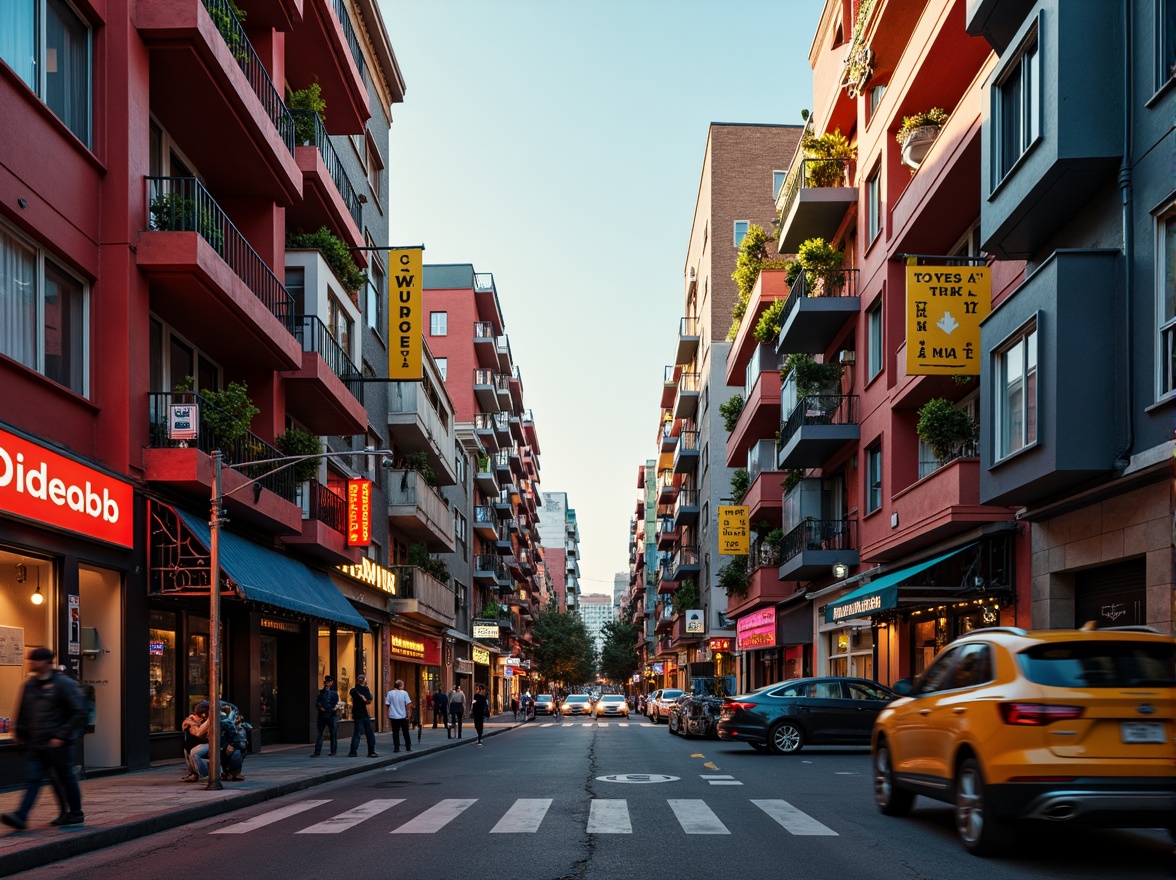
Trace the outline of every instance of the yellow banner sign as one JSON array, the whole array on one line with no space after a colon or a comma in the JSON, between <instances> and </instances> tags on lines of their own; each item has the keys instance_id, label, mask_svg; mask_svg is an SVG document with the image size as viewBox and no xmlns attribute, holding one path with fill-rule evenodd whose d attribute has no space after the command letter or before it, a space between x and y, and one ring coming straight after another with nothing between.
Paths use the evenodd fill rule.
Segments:
<instances>
[{"instance_id":1,"label":"yellow banner sign","mask_svg":"<svg viewBox=\"0 0 1176 880\"><path fill-rule=\"evenodd\" d=\"M396 381L420 381L422 377L422 318L423 248L402 248L389 251L390 270L388 311L389 319L389 378Z\"/></svg>"},{"instance_id":2,"label":"yellow banner sign","mask_svg":"<svg viewBox=\"0 0 1176 880\"><path fill-rule=\"evenodd\" d=\"M981 367L980 340L980 323L989 314L991 306L991 284L989 268L981 266L933 266L908 264L906 271L907 315L907 356L906 371L908 375L979 375Z\"/></svg>"},{"instance_id":3,"label":"yellow banner sign","mask_svg":"<svg viewBox=\"0 0 1176 880\"><path fill-rule=\"evenodd\" d=\"M718 506L719 526L719 555L748 555L750 547L750 532L748 520L748 506Z\"/></svg>"},{"instance_id":4,"label":"yellow banner sign","mask_svg":"<svg viewBox=\"0 0 1176 880\"><path fill-rule=\"evenodd\" d=\"M472 655L474 663L481 665L489 665L490 661L490 653L485 649L474 647L472 649Z\"/></svg>"}]
</instances>

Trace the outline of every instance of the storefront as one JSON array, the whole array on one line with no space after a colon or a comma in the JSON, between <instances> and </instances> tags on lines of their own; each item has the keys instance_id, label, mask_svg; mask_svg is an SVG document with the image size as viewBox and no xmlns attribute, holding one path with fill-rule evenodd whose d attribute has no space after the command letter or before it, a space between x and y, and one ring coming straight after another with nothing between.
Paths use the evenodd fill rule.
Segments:
<instances>
[{"instance_id":1,"label":"storefront","mask_svg":"<svg viewBox=\"0 0 1176 880\"><path fill-rule=\"evenodd\" d=\"M441 681L441 639L399 626L386 626L385 650L388 664L385 678L390 689L395 680L401 680L415 705L423 708L426 694L432 693Z\"/></svg>"},{"instance_id":2,"label":"storefront","mask_svg":"<svg viewBox=\"0 0 1176 880\"><path fill-rule=\"evenodd\" d=\"M0 710L0 785L11 785L22 779L23 762L14 743L15 700L26 674L25 656L32 647L49 647L57 654L56 662L81 683L91 703L90 721L79 759L86 769L146 766L146 743L141 733L145 703L130 701L126 681L144 681L142 662L126 653L133 604L128 597L144 595L142 571L133 548L139 504L130 483L72 457L51 450L27 436L0 430L0 694L8 695Z\"/></svg>"}]
</instances>

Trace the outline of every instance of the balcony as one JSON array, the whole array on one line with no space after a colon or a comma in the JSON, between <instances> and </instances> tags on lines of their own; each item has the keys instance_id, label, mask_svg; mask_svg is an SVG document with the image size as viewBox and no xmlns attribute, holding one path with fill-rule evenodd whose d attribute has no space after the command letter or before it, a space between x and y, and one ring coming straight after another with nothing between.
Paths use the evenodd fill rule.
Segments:
<instances>
[{"instance_id":1,"label":"balcony","mask_svg":"<svg viewBox=\"0 0 1176 880\"><path fill-rule=\"evenodd\" d=\"M362 402L362 375L320 319L312 315L295 315L295 337L303 349L302 370L282 373L285 379L287 412L303 424L308 430L317 435L346 436L365 433L367 425L367 413Z\"/></svg>"},{"instance_id":2,"label":"balcony","mask_svg":"<svg viewBox=\"0 0 1176 880\"><path fill-rule=\"evenodd\" d=\"M247 19L251 27L265 26L286 34L295 26L301 24L303 17L303 0L245 0L238 5L248 11Z\"/></svg>"},{"instance_id":3,"label":"balcony","mask_svg":"<svg viewBox=\"0 0 1176 880\"><path fill-rule=\"evenodd\" d=\"M801 397L781 427L777 456L777 469L782 471L797 468L821 467L825 462L848 444L857 442L860 438L858 397L838 394L815 394ZM786 389L782 395L785 401L788 397L786 381Z\"/></svg>"},{"instance_id":4,"label":"balcony","mask_svg":"<svg viewBox=\"0 0 1176 880\"><path fill-rule=\"evenodd\" d=\"M485 449L492 453L498 451L499 446L495 426L494 414L478 412L474 414L474 428L475 434Z\"/></svg>"},{"instance_id":5,"label":"balcony","mask_svg":"<svg viewBox=\"0 0 1176 880\"><path fill-rule=\"evenodd\" d=\"M391 569L396 575L396 596L388 600L388 611L422 623L451 627L455 624L456 603L454 590L417 566L395 566Z\"/></svg>"},{"instance_id":6,"label":"balcony","mask_svg":"<svg viewBox=\"0 0 1176 880\"><path fill-rule=\"evenodd\" d=\"M675 546L679 539L680 531L674 528L673 518L669 517L659 517L656 528L656 542L659 551L670 551Z\"/></svg>"},{"instance_id":7,"label":"balcony","mask_svg":"<svg viewBox=\"0 0 1176 880\"><path fill-rule=\"evenodd\" d=\"M500 485L498 481L496 471L491 464L491 456L487 455L478 456L475 473L475 483L479 492L487 499L496 499L500 492Z\"/></svg>"},{"instance_id":8,"label":"balcony","mask_svg":"<svg viewBox=\"0 0 1176 880\"><path fill-rule=\"evenodd\" d=\"M672 555L670 566L671 580L678 582L687 578L695 577L701 569L700 555L697 546L679 546Z\"/></svg>"},{"instance_id":9,"label":"balcony","mask_svg":"<svg viewBox=\"0 0 1176 880\"><path fill-rule=\"evenodd\" d=\"M294 301L276 276L195 178L147 178L151 228L140 234L135 256L137 265L152 282L151 310L164 320L182 328L188 340L221 364L247 365L272 370L300 370L303 364L302 347L293 335Z\"/></svg>"},{"instance_id":10,"label":"balcony","mask_svg":"<svg viewBox=\"0 0 1176 880\"><path fill-rule=\"evenodd\" d=\"M138 0L133 21L149 51L152 112L184 152L186 160L200 168L211 189L242 198L262 198L290 206L301 197L302 175L295 159L294 123L291 115L226 0Z\"/></svg>"},{"instance_id":11,"label":"balcony","mask_svg":"<svg viewBox=\"0 0 1176 880\"><path fill-rule=\"evenodd\" d=\"M219 432L216 408L195 392L153 393L148 394L149 446L143 452L144 477L149 482L160 484L205 505L211 497L214 476L210 453L218 448L223 452L225 464L222 474L222 490L227 511L232 518L276 534L297 535L302 532L302 509L297 503L297 484L290 468L263 476L256 484L261 491L242 491L253 477L267 468L266 462L283 456L281 452L252 433L239 438L230 438ZM196 404L199 408L196 439L191 441L173 441L168 438L169 407L173 404Z\"/></svg>"},{"instance_id":12,"label":"balcony","mask_svg":"<svg viewBox=\"0 0 1176 880\"><path fill-rule=\"evenodd\" d=\"M521 420L526 444L530 447L534 455L540 454L540 448L537 436L537 431L532 410L528 409L523 411ZM537 460L536 462L536 472L537 470Z\"/></svg>"},{"instance_id":13,"label":"balcony","mask_svg":"<svg viewBox=\"0 0 1176 880\"><path fill-rule=\"evenodd\" d=\"M778 567L780 560L780 552L764 545L754 548L748 559L747 594L741 597L728 596L726 615L730 617L740 616L763 607L770 607L787 598L795 592L795 584L783 582L779 579Z\"/></svg>"},{"instance_id":14,"label":"balcony","mask_svg":"<svg viewBox=\"0 0 1176 880\"><path fill-rule=\"evenodd\" d=\"M513 405L513 410L517 413L522 411L523 407L523 386L520 367L515 364L513 372L508 373L510 401L507 408Z\"/></svg>"},{"instance_id":15,"label":"balcony","mask_svg":"<svg viewBox=\"0 0 1176 880\"><path fill-rule=\"evenodd\" d=\"M477 362L480 367L497 371L499 364L497 345L497 339L492 323L483 321L474 322L473 341Z\"/></svg>"},{"instance_id":16,"label":"balcony","mask_svg":"<svg viewBox=\"0 0 1176 880\"><path fill-rule=\"evenodd\" d=\"M682 422L673 419L669 412L666 412L661 424L659 435L660 452L665 453L670 453L674 452L677 446L679 435L682 428Z\"/></svg>"},{"instance_id":17,"label":"balcony","mask_svg":"<svg viewBox=\"0 0 1176 880\"><path fill-rule=\"evenodd\" d=\"M699 494L697 489L688 488L680 490L674 500L673 509L673 520L675 529L679 529L684 525L691 525L697 523L700 511L699 502Z\"/></svg>"},{"instance_id":18,"label":"balcony","mask_svg":"<svg viewBox=\"0 0 1176 880\"><path fill-rule=\"evenodd\" d=\"M665 410L671 410L673 406L675 397L677 393L678 379L681 370L678 366L667 365L664 369L662 394L661 399L661 407Z\"/></svg>"},{"instance_id":19,"label":"balcony","mask_svg":"<svg viewBox=\"0 0 1176 880\"><path fill-rule=\"evenodd\" d=\"M506 412L510 412L512 408L512 386L517 378L507 374L500 373L495 376L495 388L500 410Z\"/></svg>"},{"instance_id":20,"label":"balcony","mask_svg":"<svg viewBox=\"0 0 1176 880\"><path fill-rule=\"evenodd\" d=\"M671 502L677 495L680 485L680 480L671 469L666 468L659 471L657 480L658 504L663 504Z\"/></svg>"},{"instance_id":21,"label":"balcony","mask_svg":"<svg viewBox=\"0 0 1176 880\"><path fill-rule=\"evenodd\" d=\"M1003 54L1034 5L1034 0L968 0L966 10L966 29L970 36L983 36L997 54Z\"/></svg>"},{"instance_id":22,"label":"balcony","mask_svg":"<svg viewBox=\"0 0 1176 880\"><path fill-rule=\"evenodd\" d=\"M780 565L777 578L782 581L797 581L818 580L831 575L831 566L840 563L854 567L860 562L856 539L856 520L845 519L829 520L806 519L785 535L780 550Z\"/></svg>"},{"instance_id":23,"label":"balcony","mask_svg":"<svg viewBox=\"0 0 1176 880\"><path fill-rule=\"evenodd\" d=\"M312 110L295 109L290 111L295 121L296 133L295 159L302 174L302 198L287 209L287 228L310 232L326 226L347 244L358 248L364 246L362 210L360 199L352 184L318 113Z\"/></svg>"},{"instance_id":24,"label":"balcony","mask_svg":"<svg viewBox=\"0 0 1176 880\"><path fill-rule=\"evenodd\" d=\"M802 158L792 168L777 197L777 215L782 218L781 233L777 249L780 254L795 254L801 243L815 237L832 240L850 209L857 205L858 194L850 179L852 159L808 159Z\"/></svg>"},{"instance_id":25,"label":"balcony","mask_svg":"<svg viewBox=\"0 0 1176 880\"><path fill-rule=\"evenodd\" d=\"M474 508L474 532L485 540L495 540L499 527L499 519L492 505L479 505Z\"/></svg>"},{"instance_id":26,"label":"balcony","mask_svg":"<svg viewBox=\"0 0 1176 880\"><path fill-rule=\"evenodd\" d=\"M509 414L505 413L494 413L494 428L496 438L501 449L506 449L510 446L512 441L509 422Z\"/></svg>"},{"instance_id":27,"label":"balcony","mask_svg":"<svg viewBox=\"0 0 1176 880\"><path fill-rule=\"evenodd\" d=\"M683 317L680 321L675 364L684 365L691 363L697 351L700 339L699 330L699 323L697 317Z\"/></svg>"},{"instance_id":28,"label":"balcony","mask_svg":"<svg viewBox=\"0 0 1176 880\"><path fill-rule=\"evenodd\" d=\"M428 393L435 385L417 382L392 382L387 384L389 433L396 449L405 454L424 453L435 476L435 485L447 486L456 484L454 465L456 444L453 429L453 413L444 408L445 397L436 393ZM426 381L431 380L440 386L440 374L433 374L431 365L426 367Z\"/></svg>"},{"instance_id":29,"label":"balcony","mask_svg":"<svg viewBox=\"0 0 1176 880\"><path fill-rule=\"evenodd\" d=\"M301 534L286 538L282 541L286 547L331 566L357 564L362 556L362 548L347 546L347 501L329 488L312 479L299 487L298 495L303 518Z\"/></svg>"},{"instance_id":30,"label":"balcony","mask_svg":"<svg viewBox=\"0 0 1176 880\"><path fill-rule=\"evenodd\" d=\"M749 508L749 517L756 522L765 519L773 523L778 522L783 494L783 479L785 475L776 470L776 455L775 440L765 439L757 442L750 450L746 461L749 478L749 488L743 499L743 504Z\"/></svg>"},{"instance_id":31,"label":"balcony","mask_svg":"<svg viewBox=\"0 0 1176 880\"><path fill-rule=\"evenodd\" d=\"M513 368L512 354L508 335L501 335L496 338L497 368L500 372L509 373Z\"/></svg>"},{"instance_id":32,"label":"balcony","mask_svg":"<svg viewBox=\"0 0 1176 880\"><path fill-rule=\"evenodd\" d=\"M472 576L475 583L497 587L499 581L509 579L509 574L499 554L479 554L474 557L472 569Z\"/></svg>"},{"instance_id":33,"label":"balcony","mask_svg":"<svg viewBox=\"0 0 1176 880\"><path fill-rule=\"evenodd\" d=\"M667 633L671 631L673 627L674 617L673 609L671 603L667 603L658 605L658 610L656 616L656 621L655 632L662 633Z\"/></svg>"},{"instance_id":34,"label":"balcony","mask_svg":"<svg viewBox=\"0 0 1176 880\"><path fill-rule=\"evenodd\" d=\"M513 511L514 503L513 505L512 494L509 487L501 489L494 500L494 506L500 517L509 516Z\"/></svg>"},{"instance_id":35,"label":"balcony","mask_svg":"<svg viewBox=\"0 0 1176 880\"><path fill-rule=\"evenodd\" d=\"M410 543L424 543L430 552L454 553L454 522L453 513L438 492L426 483L423 477L415 471L394 469L386 472L389 522L404 533Z\"/></svg>"},{"instance_id":36,"label":"balcony","mask_svg":"<svg viewBox=\"0 0 1176 880\"><path fill-rule=\"evenodd\" d=\"M679 376L673 411L675 419L693 416L697 408L700 389L699 374L695 372L684 372Z\"/></svg>"},{"instance_id":37,"label":"balcony","mask_svg":"<svg viewBox=\"0 0 1176 880\"><path fill-rule=\"evenodd\" d=\"M496 382L498 375L495 371L488 369L475 369L474 374L474 391L478 406L485 412L496 413L500 412L502 408L500 404L496 389Z\"/></svg>"},{"instance_id":38,"label":"balcony","mask_svg":"<svg viewBox=\"0 0 1176 880\"><path fill-rule=\"evenodd\" d=\"M781 417L781 381L779 369L762 369L754 379L736 424L728 439L727 448L727 466L736 467L743 462L752 446L763 438L773 436L779 425ZM768 346L759 346L764 355L772 352ZM776 356L772 353L773 363ZM752 366L757 364L753 359Z\"/></svg>"},{"instance_id":39,"label":"balcony","mask_svg":"<svg viewBox=\"0 0 1176 880\"><path fill-rule=\"evenodd\" d=\"M860 297L858 291L858 269L841 269L822 276L808 270L801 271L785 303L776 349L778 354L804 353L817 354L825 352L848 321L860 312Z\"/></svg>"},{"instance_id":40,"label":"balcony","mask_svg":"<svg viewBox=\"0 0 1176 880\"><path fill-rule=\"evenodd\" d=\"M787 280L787 272L783 269L763 269L760 273L752 290L746 310L735 339L728 352L725 371L725 384L736 387L744 383L748 364L761 344L754 337L755 327L765 311L775 302L786 297L790 290Z\"/></svg>"},{"instance_id":41,"label":"balcony","mask_svg":"<svg viewBox=\"0 0 1176 880\"><path fill-rule=\"evenodd\" d=\"M327 106L328 131L333 135L362 134L366 121L372 116L368 93L364 82L365 62L358 39L344 0L303 0L303 22L286 37L286 80L301 89L317 81Z\"/></svg>"},{"instance_id":42,"label":"balcony","mask_svg":"<svg viewBox=\"0 0 1176 880\"><path fill-rule=\"evenodd\" d=\"M673 463L673 469L675 473L691 473L697 469L699 458L699 432L695 430L682 430L674 452Z\"/></svg>"}]
</instances>

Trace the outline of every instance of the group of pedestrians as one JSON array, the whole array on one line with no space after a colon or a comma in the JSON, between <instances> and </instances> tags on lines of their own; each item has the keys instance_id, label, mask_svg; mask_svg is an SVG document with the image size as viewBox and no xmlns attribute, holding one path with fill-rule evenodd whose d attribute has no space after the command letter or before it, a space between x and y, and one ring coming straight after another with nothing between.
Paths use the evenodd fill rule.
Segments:
<instances>
[{"instance_id":1,"label":"group of pedestrians","mask_svg":"<svg viewBox=\"0 0 1176 880\"><path fill-rule=\"evenodd\" d=\"M462 738L464 720L466 705L466 696L460 685L456 685L447 695L439 686L431 698L433 713L433 728L437 729L439 720L447 732L447 738ZM483 745L484 726L485 720L491 715L489 702L484 685L478 684L472 699L470 713L477 736L477 745Z\"/></svg>"}]
</instances>

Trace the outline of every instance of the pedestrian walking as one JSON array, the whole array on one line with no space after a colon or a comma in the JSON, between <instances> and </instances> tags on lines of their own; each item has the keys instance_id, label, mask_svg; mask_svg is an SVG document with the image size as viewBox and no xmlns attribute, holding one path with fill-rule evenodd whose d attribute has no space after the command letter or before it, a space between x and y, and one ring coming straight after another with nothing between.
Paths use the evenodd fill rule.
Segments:
<instances>
[{"instance_id":1,"label":"pedestrian walking","mask_svg":"<svg viewBox=\"0 0 1176 880\"><path fill-rule=\"evenodd\" d=\"M317 733L314 751L310 757L319 757L322 749L324 731L329 731L330 743L329 756L335 756L337 752L338 728L338 707L339 697L333 676L327 673L324 677L324 684L316 698L317 722Z\"/></svg>"},{"instance_id":2,"label":"pedestrian walking","mask_svg":"<svg viewBox=\"0 0 1176 880\"><path fill-rule=\"evenodd\" d=\"M15 812L0 815L0 821L17 830L25 829L44 777L51 777L59 802L59 815L49 823L56 826L76 825L84 823L80 790L74 769L73 747L81 738L87 712L82 693L76 682L53 667L54 652L45 646L31 650L27 659L31 675L22 686L14 732L16 741L27 750L25 789L21 804Z\"/></svg>"},{"instance_id":3,"label":"pedestrian walking","mask_svg":"<svg viewBox=\"0 0 1176 880\"><path fill-rule=\"evenodd\" d=\"M479 684L476 688L476 692L472 702L471 713L477 737L477 744L482 746L483 736L483 730L486 717L490 715L490 708L484 686Z\"/></svg>"},{"instance_id":4,"label":"pedestrian walking","mask_svg":"<svg viewBox=\"0 0 1176 880\"><path fill-rule=\"evenodd\" d=\"M512 713L513 719L517 721L518 716L519 704L518 698L512 694L510 701L510 705Z\"/></svg>"},{"instance_id":5,"label":"pedestrian walking","mask_svg":"<svg viewBox=\"0 0 1176 880\"><path fill-rule=\"evenodd\" d=\"M438 717L447 731L449 730L449 719L448 712L449 704L448 697L439 685L438 685L432 701L433 707L433 729L437 728Z\"/></svg>"},{"instance_id":6,"label":"pedestrian walking","mask_svg":"<svg viewBox=\"0 0 1176 880\"><path fill-rule=\"evenodd\" d=\"M460 684L455 684L454 689L449 693L448 698L450 717L450 726L452 730L456 732L458 738L462 737L462 726L465 704L465 695L462 691Z\"/></svg>"},{"instance_id":7,"label":"pedestrian walking","mask_svg":"<svg viewBox=\"0 0 1176 880\"><path fill-rule=\"evenodd\" d=\"M392 690L388 691L385 701L393 735L394 752L400 752L400 738L403 733L404 742L406 751L411 751L411 744L409 720L409 708L414 704L405 689L403 680L397 679Z\"/></svg>"},{"instance_id":8,"label":"pedestrian walking","mask_svg":"<svg viewBox=\"0 0 1176 880\"><path fill-rule=\"evenodd\" d=\"M181 726L185 763L188 769L188 774L180 781L191 782L199 782L203 774L199 772L199 765L195 758L195 752L201 745L206 746L208 739L208 723L209 703L206 699L196 704L191 714L184 719Z\"/></svg>"},{"instance_id":9,"label":"pedestrian walking","mask_svg":"<svg viewBox=\"0 0 1176 880\"><path fill-rule=\"evenodd\" d=\"M349 691L352 707L352 717L354 724L354 731L351 741L348 757L357 757L361 734L365 735L368 748L368 757L377 757L375 750L375 738L373 722L370 708L374 698L366 682L366 674L357 674L356 685Z\"/></svg>"}]
</instances>

